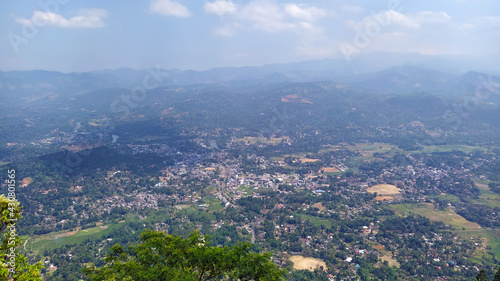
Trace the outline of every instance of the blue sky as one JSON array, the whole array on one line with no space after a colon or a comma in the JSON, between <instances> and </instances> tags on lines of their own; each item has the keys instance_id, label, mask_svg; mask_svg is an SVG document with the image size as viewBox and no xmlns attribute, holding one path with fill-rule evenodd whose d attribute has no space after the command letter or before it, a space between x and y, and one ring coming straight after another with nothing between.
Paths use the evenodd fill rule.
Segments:
<instances>
[{"instance_id":1,"label":"blue sky","mask_svg":"<svg viewBox=\"0 0 500 281\"><path fill-rule=\"evenodd\" d=\"M246 0L213 0L207 1L189 0L109 1L42 0L38 1L1 1L0 6L0 70L48 69L67 72L109 69L124 67L140 69L157 65L163 68L195 69L200 70L223 66L242 66L330 58L352 59L359 55L380 52L414 52L429 55L463 55L484 57L500 55L500 0L446 0L436 1L418 0L355 1L315 0L310 1Z\"/></svg>"}]
</instances>

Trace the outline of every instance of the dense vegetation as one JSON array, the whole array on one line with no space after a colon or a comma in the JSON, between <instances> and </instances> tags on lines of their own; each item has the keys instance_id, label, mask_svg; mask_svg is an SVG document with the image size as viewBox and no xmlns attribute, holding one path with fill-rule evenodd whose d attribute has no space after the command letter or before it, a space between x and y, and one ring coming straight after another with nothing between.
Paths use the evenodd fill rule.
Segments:
<instances>
[{"instance_id":1,"label":"dense vegetation","mask_svg":"<svg viewBox=\"0 0 500 281\"><path fill-rule=\"evenodd\" d=\"M276 266L270 259L269 254L260 254L250 252L251 245L245 243L231 247L212 247L207 239L199 233L192 233L189 238L184 239L178 236L169 235L159 232L147 230L141 234L141 244L125 249L117 244L111 248L111 253L104 259L105 263L102 267L98 268L91 263L83 270L90 280L201 280L279 280L284 276L284 271Z\"/></svg>"}]
</instances>

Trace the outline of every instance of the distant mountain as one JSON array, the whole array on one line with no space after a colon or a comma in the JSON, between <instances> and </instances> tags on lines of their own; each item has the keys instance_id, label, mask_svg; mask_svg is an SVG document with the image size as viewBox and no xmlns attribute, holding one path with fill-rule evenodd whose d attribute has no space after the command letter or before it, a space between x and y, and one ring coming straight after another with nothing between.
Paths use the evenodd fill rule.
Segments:
<instances>
[{"instance_id":1,"label":"distant mountain","mask_svg":"<svg viewBox=\"0 0 500 281\"><path fill-rule=\"evenodd\" d=\"M423 66L419 64L408 64L391 67L388 62L378 64L378 60L372 57L350 61L339 59L320 60L267 65L256 67L224 67L201 71L170 69L151 69L137 70L126 68L78 73L65 73L41 70L0 72L0 95L4 102L18 101L37 101L42 98L49 99L61 95L67 97L75 97L85 93L121 88L126 90L135 87L157 87L178 85L213 84L232 82L271 83L298 82L334 81L382 94L405 94L422 92L447 95L465 95L474 91L478 83L486 79L490 79L497 89L500 84L500 77L492 77L476 72L470 72L462 75L452 74ZM396 57L390 61L401 61L408 60L408 55ZM412 59L423 58L429 58L415 55ZM384 69L378 69L386 64L390 67Z\"/></svg>"},{"instance_id":2,"label":"distant mountain","mask_svg":"<svg viewBox=\"0 0 500 281\"><path fill-rule=\"evenodd\" d=\"M341 82L355 86L364 88L368 90L380 93L392 94L418 92L429 92L443 94L451 94L457 86L459 82L459 76L446 73L434 70L426 69L410 65L392 67L388 69L372 73L349 76L340 79Z\"/></svg>"}]
</instances>

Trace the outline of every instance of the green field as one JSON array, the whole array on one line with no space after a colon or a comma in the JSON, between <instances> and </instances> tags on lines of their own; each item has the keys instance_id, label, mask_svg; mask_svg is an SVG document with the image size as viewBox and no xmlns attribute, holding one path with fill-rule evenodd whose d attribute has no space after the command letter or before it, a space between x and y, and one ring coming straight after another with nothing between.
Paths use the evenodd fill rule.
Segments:
<instances>
[{"instance_id":1,"label":"green field","mask_svg":"<svg viewBox=\"0 0 500 281\"><path fill-rule=\"evenodd\" d=\"M477 150L483 151L487 151L489 149L482 147L477 146L459 145L438 145L436 146L423 146L423 150L413 151L406 151L409 152L422 152L427 153L442 152L461 151L465 153L470 153Z\"/></svg>"},{"instance_id":2,"label":"green field","mask_svg":"<svg viewBox=\"0 0 500 281\"><path fill-rule=\"evenodd\" d=\"M477 223L471 222L459 215L454 212L448 211L443 211L434 209L434 207L431 203L425 204L395 204L391 206L401 215L405 216L411 213L418 214L422 216L426 217L433 221L440 221L448 225L453 226L456 230L464 228L467 230L476 230L481 228Z\"/></svg>"},{"instance_id":3,"label":"green field","mask_svg":"<svg viewBox=\"0 0 500 281\"><path fill-rule=\"evenodd\" d=\"M473 201L474 203L483 204L493 208L497 207L500 208L500 194L495 193L491 191L487 185L487 182L480 182L479 181L475 182L475 184L479 189L480 190L480 194L479 199L474 199Z\"/></svg>"},{"instance_id":4,"label":"green field","mask_svg":"<svg viewBox=\"0 0 500 281\"><path fill-rule=\"evenodd\" d=\"M353 145L330 145L319 151L319 153L322 153L330 151L342 150L346 149L351 151L355 151L361 154L359 158L365 161L371 161L376 159L374 156L375 153L387 153L391 156L398 152L403 152L397 146L385 143L381 143L375 142L377 143L366 144L362 143Z\"/></svg>"},{"instance_id":5,"label":"green field","mask_svg":"<svg viewBox=\"0 0 500 281\"><path fill-rule=\"evenodd\" d=\"M82 229L78 231L65 231L46 234L44 235L31 237L26 244L27 251L33 253L34 255L43 253L44 250L51 250L65 245L74 243L79 244L90 238L100 238L105 234L109 233L114 230L118 229L124 225L124 223L116 223L102 226L98 226L86 229Z\"/></svg>"},{"instance_id":6,"label":"green field","mask_svg":"<svg viewBox=\"0 0 500 281\"><path fill-rule=\"evenodd\" d=\"M328 228L330 228L332 225L331 221L327 219L314 216L305 214L298 213L294 213L294 216L300 217L303 220L310 220L313 225L318 227L322 225L324 225Z\"/></svg>"},{"instance_id":7,"label":"green field","mask_svg":"<svg viewBox=\"0 0 500 281\"><path fill-rule=\"evenodd\" d=\"M249 195L253 195L253 190L255 189L251 186L241 186L237 189L242 192L244 193L242 194L249 196Z\"/></svg>"},{"instance_id":8,"label":"green field","mask_svg":"<svg viewBox=\"0 0 500 281\"><path fill-rule=\"evenodd\" d=\"M477 240L484 240L498 259L500 256L500 234L498 229L492 230L481 228L478 224L469 221L454 212L435 210L433 204L421 204L395 204L391 205L398 214L404 216L408 215L411 213L418 214L428 218L433 221L440 221L453 227L456 234L464 239L470 239L471 237ZM476 258L480 258L485 255L489 255L487 252L479 251L476 254Z\"/></svg>"},{"instance_id":9,"label":"green field","mask_svg":"<svg viewBox=\"0 0 500 281\"><path fill-rule=\"evenodd\" d=\"M204 202L210 206L208 206L208 210L211 214L212 213L216 211L220 211L224 209L224 207L221 202L220 200L213 196L208 196L204 198Z\"/></svg>"}]
</instances>

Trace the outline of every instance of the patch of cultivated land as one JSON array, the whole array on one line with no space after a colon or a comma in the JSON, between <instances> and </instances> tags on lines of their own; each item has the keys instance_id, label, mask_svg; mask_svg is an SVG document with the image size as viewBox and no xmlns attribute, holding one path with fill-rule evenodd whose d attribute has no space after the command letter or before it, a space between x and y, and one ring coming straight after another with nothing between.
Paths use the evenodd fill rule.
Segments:
<instances>
[{"instance_id":1,"label":"patch of cultivated land","mask_svg":"<svg viewBox=\"0 0 500 281\"><path fill-rule=\"evenodd\" d=\"M380 184L369 187L367 190L367 192L372 194L377 193L377 196L383 196L396 195L400 194L400 189L393 185L387 184Z\"/></svg>"},{"instance_id":2,"label":"patch of cultivated land","mask_svg":"<svg viewBox=\"0 0 500 281\"><path fill-rule=\"evenodd\" d=\"M303 163L307 163L319 161L319 159L303 158L302 158L299 160Z\"/></svg>"},{"instance_id":3,"label":"patch of cultivated land","mask_svg":"<svg viewBox=\"0 0 500 281\"><path fill-rule=\"evenodd\" d=\"M470 153L476 150L485 151L487 151L487 148L477 146L459 145L439 145L437 146L423 146L423 150L418 150L418 152L430 153L437 152L442 152L461 151L466 153Z\"/></svg>"},{"instance_id":4,"label":"patch of cultivated land","mask_svg":"<svg viewBox=\"0 0 500 281\"><path fill-rule=\"evenodd\" d=\"M322 265L324 270L326 270L327 269L326 264L323 260L315 258L308 257L304 257L299 255L294 255L289 258L289 260L293 262L293 269L298 270L308 270L312 271L315 269L319 269Z\"/></svg>"},{"instance_id":5,"label":"patch of cultivated land","mask_svg":"<svg viewBox=\"0 0 500 281\"><path fill-rule=\"evenodd\" d=\"M286 136L282 136L284 137L275 138L255 137L245 137L236 139L235 142L241 142L247 145L258 144L270 144L275 145L279 144L284 140L286 140L290 138Z\"/></svg>"},{"instance_id":6,"label":"patch of cultivated land","mask_svg":"<svg viewBox=\"0 0 500 281\"><path fill-rule=\"evenodd\" d=\"M480 192L480 194L479 199L474 199L475 203L484 204L489 206L493 208L497 207L500 208L500 194L495 193L491 191L487 184L476 182L475 181L475 185L479 188Z\"/></svg>"},{"instance_id":7,"label":"patch of cultivated land","mask_svg":"<svg viewBox=\"0 0 500 281\"><path fill-rule=\"evenodd\" d=\"M46 235L35 236L26 243L26 248L31 252L36 254L46 249L52 249L56 248L72 243L82 243L83 241L92 237L100 237L106 233L119 228L123 225L123 222L113 224L96 226L92 228L84 229L83 230L79 227L72 231L65 231L53 233L45 234Z\"/></svg>"},{"instance_id":8,"label":"patch of cultivated land","mask_svg":"<svg viewBox=\"0 0 500 281\"><path fill-rule=\"evenodd\" d=\"M323 167L319 169L322 170L326 173L331 173L340 172L340 170L338 168L334 167Z\"/></svg>"},{"instance_id":9,"label":"patch of cultivated land","mask_svg":"<svg viewBox=\"0 0 500 281\"><path fill-rule=\"evenodd\" d=\"M454 227L454 231L456 234L464 239L470 239L472 238L480 243L483 242L490 247L494 255L498 258L500 258L500 229L486 229L475 223L467 220L461 216L451 211L446 211L436 210L432 204L428 203L426 204L393 204L392 206L399 215L405 216L413 213L421 215L428 218L433 221L440 221ZM486 250L478 250L475 256L480 257L484 255L490 255Z\"/></svg>"},{"instance_id":10,"label":"patch of cultivated land","mask_svg":"<svg viewBox=\"0 0 500 281\"><path fill-rule=\"evenodd\" d=\"M411 212L428 218L433 221L440 221L448 225L454 226L456 230L460 230L464 228L467 230L479 230L482 228L477 223L471 222L459 215L454 212L437 210L434 207L432 203L427 203L423 204L396 204L392 205L396 210L399 214L407 216Z\"/></svg>"},{"instance_id":11,"label":"patch of cultivated land","mask_svg":"<svg viewBox=\"0 0 500 281\"><path fill-rule=\"evenodd\" d=\"M376 153L381 153L402 151L402 150L393 145L385 143L379 143L378 142L369 144L363 143L352 145L332 145L328 146L319 153L324 152L345 149L358 152L362 155L362 158L366 161L374 160L375 158L372 156Z\"/></svg>"}]
</instances>

